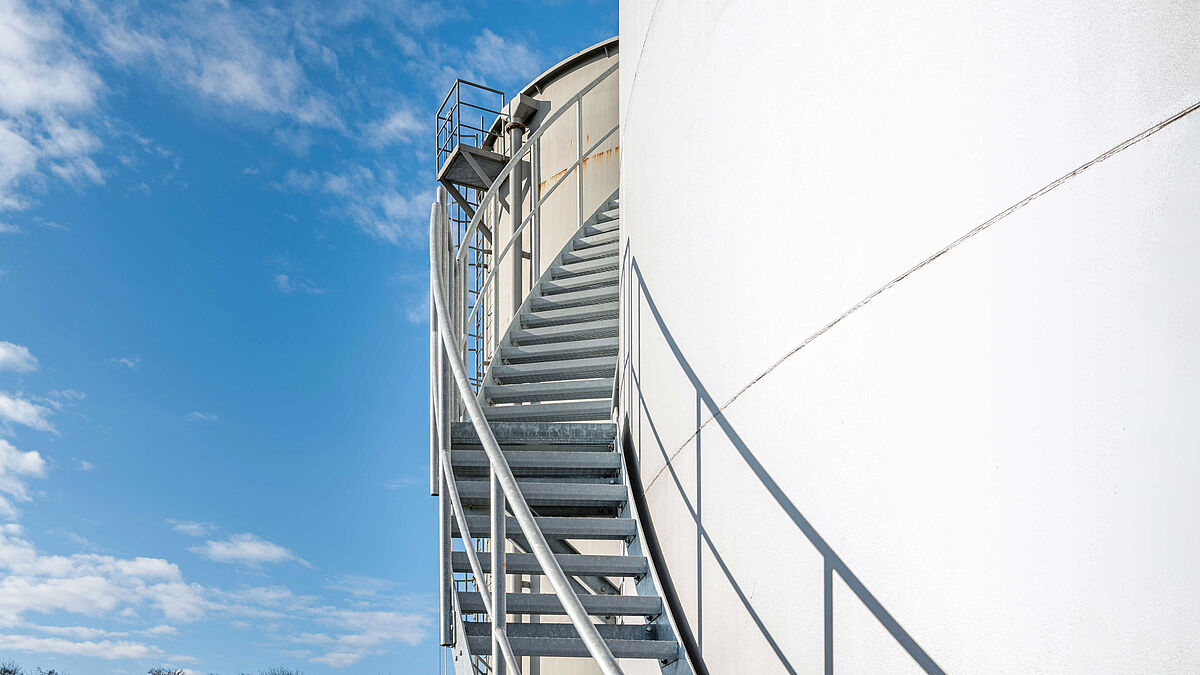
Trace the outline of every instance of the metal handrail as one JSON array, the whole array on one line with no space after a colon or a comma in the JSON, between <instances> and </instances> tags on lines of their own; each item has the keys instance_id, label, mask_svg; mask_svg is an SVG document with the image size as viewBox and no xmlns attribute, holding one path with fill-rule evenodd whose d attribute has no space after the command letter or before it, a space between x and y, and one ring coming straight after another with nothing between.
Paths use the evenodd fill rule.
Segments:
<instances>
[{"instance_id":1,"label":"metal handrail","mask_svg":"<svg viewBox=\"0 0 1200 675\"><path fill-rule=\"evenodd\" d=\"M443 287L439 245L443 208L440 200L431 207L430 248L432 313L436 318L438 336L462 402L488 457L494 478L499 484L525 537L530 548L589 652L606 675L623 675L611 651L590 619L580 599L550 548L518 486L515 478L492 431L467 377L465 366L458 353L457 342L451 330ZM459 522L460 533L466 537L468 533L445 443L439 442L442 484L449 496ZM496 631L497 615L490 612L493 627L507 662L519 673L518 662L512 656L504 631ZM469 552L473 572L476 576L476 585L485 590L481 568L476 557ZM492 546L504 547L507 543L493 541ZM439 424L438 436L442 441L450 430L444 436ZM502 570L493 569L493 577ZM498 583L504 584L502 576Z\"/></svg>"}]
</instances>

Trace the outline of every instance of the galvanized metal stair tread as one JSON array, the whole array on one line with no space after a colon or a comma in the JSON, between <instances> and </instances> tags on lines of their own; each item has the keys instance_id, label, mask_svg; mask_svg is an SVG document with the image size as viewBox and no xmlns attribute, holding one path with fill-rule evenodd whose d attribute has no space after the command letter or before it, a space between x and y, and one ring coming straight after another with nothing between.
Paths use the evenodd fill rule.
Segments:
<instances>
[{"instance_id":1,"label":"galvanized metal stair tread","mask_svg":"<svg viewBox=\"0 0 1200 675\"><path fill-rule=\"evenodd\" d=\"M521 314L520 321L522 328L533 328L557 325L578 324L618 318L618 302L614 301L578 307L526 312Z\"/></svg>"},{"instance_id":2,"label":"galvanized metal stair tread","mask_svg":"<svg viewBox=\"0 0 1200 675\"><path fill-rule=\"evenodd\" d=\"M495 364L492 369L492 378L500 384L588 378L611 377L615 375L615 359L608 357L589 358L511 364Z\"/></svg>"},{"instance_id":3,"label":"galvanized metal stair tread","mask_svg":"<svg viewBox=\"0 0 1200 675\"><path fill-rule=\"evenodd\" d=\"M551 482L538 482L526 480L518 480L518 487L527 503L532 507L613 507L625 503L628 497L627 488L622 484L617 484L555 481ZM458 481L459 492L464 506L487 506L490 502L490 480L481 480L463 479Z\"/></svg>"},{"instance_id":4,"label":"galvanized metal stair tread","mask_svg":"<svg viewBox=\"0 0 1200 675\"><path fill-rule=\"evenodd\" d=\"M538 656L568 658L572 657L587 658L591 655L580 638L533 638L529 637L509 638L515 656ZM614 657L624 659L651 659L668 660L678 657L678 647L676 642L663 640L634 640L606 639L605 642ZM467 637L469 648L475 654L490 653L490 637L473 635Z\"/></svg>"},{"instance_id":5,"label":"galvanized metal stair tread","mask_svg":"<svg viewBox=\"0 0 1200 675\"><path fill-rule=\"evenodd\" d=\"M555 451L504 451L505 459L518 477L532 475L613 476L620 469L620 458L615 452ZM482 450L457 450L452 455L451 460L456 476L487 476L490 465L486 453Z\"/></svg>"},{"instance_id":6,"label":"galvanized metal stair tread","mask_svg":"<svg viewBox=\"0 0 1200 675\"><path fill-rule=\"evenodd\" d=\"M591 234L584 232L581 236L577 236L572 242L572 248L576 251L604 244L617 242L619 238L619 231L615 229L604 232L599 232Z\"/></svg>"},{"instance_id":7,"label":"galvanized metal stair tread","mask_svg":"<svg viewBox=\"0 0 1200 675\"><path fill-rule=\"evenodd\" d=\"M644 556L571 554L555 554L555 558L566 574L571 576L592 575L611 577L640 577L648 572L648 563ZM540 574L542 570L534 555L526 553L507 553L505 565L507 574ZM451 555L452 570L456 572L470 572L471 567L465 551L454 551ZM482 572L490 572L491 568L490 556L482 555L479 559Z\"/></svg>"},{"instance_id":8,"label":"galvanized metal stair tread","mask_svg":"<svg viewBox=\"0 0 1200 675\"><path fill-rule=\"evenodd\" d=\"M586 379L485 386L483 393L485 400L491 404L554 401L574 399L608 399L611 395L614 383L614 378L590 378Z\"/></svg>"},{"instance_id":9,"label":"galvanized metal stair tread","mask_svg":"<svg viewBox=\"0 0 1200 675\"><path fill-rule=\"evenodd\" d=\"M546 537L579 540L627 540L636 535L636 524L631 518L589 517L556 517L536 516L535 522ZM483 539L490 538L490 516L486 514L467 514L466 519L472 537ZM506 532L509 537L522 537L520 526L514 517L506 516ZM452 537L462 537L456 522L452 527Z\"/></svg>"},{"instance_id":10,"label":"galvanized metal stair tread","mask_svg":"<svg viewBox=\"0 0 1200 675\"><path fill-rule=\"evenodd\" d=\"M619 260L615 255L588 260L576 261L565 260L551 269L551 278L555 280L612 269L616 269L619 265Z\"/></svg>"},{"instance_id":11,"label":"galvanized metal stair tread","mask_svg":"<svg viewBox=\"0 0 1200 675\"><path fill-rule=\"evenodd\" d=\"M562 264L567 264L600 258L617 256L619 252L617 242L613 242L596 246L564 252L561 257Z\"/></svg>"},{"instance_id":12,"label":"galvanized metal stair tread","mask_svg":"<svg viewBox=\"0 0 1200 675\"><path fill-rule=\"evenodd\" d=\"M552 279L540 282L538 290L544 298L563 293L567 293L581 289L616 285L619 281L619 269L613 268L556 280Z\"/></svg>"},{"instance_id":13,"label":"galvanized metal stair tread","mask_svg":"<svg viewBox=\"0 0 1200 675\"><path fill-rule=\"evenodd\" d=\"M613 356L617 355L618 345L616 336L583 340L565 341L548 344L503 347L500 351L500 360L506 363L514 363L534 361L561 360L584 357Z\"/></svg>"},{"instance_id":14,"label":"galvanized metal stair tread","mask_svg":"<svg viewBox=\"0 0 1200 675\"><path fill-rule=\"evenodd\" d=\"M578 638L540 637L510 637L510 644L516 656L537 656L566 658L575 657L586 658L590 655L582 640ZM666 661L677 658L677 643L671 640L606 638L605 642L615 658L632 659L656 659ZM486 653L490 651L490 638L486 635L468 635L467 639L470 650L475 653ZM554 625L552 624L531 624L535 625Z\"/></svg>"},{"instance_id":15,"label":"galvanized metal stair tread","mask_svg":"<svg viewBox=\"0 0 1200 675\"><path fill-rule=\"evenodd\" d=\"M592 446L612 447L616 437L616 425L612 423L568 423L558 424L507 422L498 422L490 425L494 436L502 446L525 445ZM451 440L452 448L469 447L482 447L472 422L451 422Z\"/></svg>"},{"instance_id":16,"label":"galvanized metal stair tread","mask_svg":"<svg viewBox=\"0 0 1200 675\"><path fill-rule=\"evenodd\" d=\"M513 420L550 422L606 420L611 417L611 400L586 400L542 402L484 407L484 413L488 418L500 421Z\"/></svg>"},{"instance_id":17,"label":"galvanized metal stair tread","mask_svg":"<svg viewBox=\"0 0 1200 675\"><path fill-rule=\"evenodd\" d=\"M598 595L583 595L579 598L588 614L594 616L656 616L662 612L662 599L656 596ZM560 600L556 594L506 593L506 609L508 614L543 614L564 615L565 611ZM465 612L484 614L485 610L481 595L477 592L468 592L459 594L461 608Z\"/></svg>"},{"instance_id":18,"label":"galvanized metal stair tread","mask_svg":"<svg viewBox=\"0 0 1200 675\"><path fill-rule=\"evenodd\" d=\"M604 319L580 324L565 324L516 329L509 332L509 341L516 345L543 344L564 341L572 341L616 336L619 328L617 319Z\"/></svg>"},{"instance_id":19,"label":"galvanized metal stair tread","mask_svg":"<svg viewBox=\"0 0 1200 675\"><path fill-rule=\"evenodd\" d=\"M618 287L610 285L602 287L582 289L546 296L536 295L530 299L530 308L535 311L547 310L590 305L607 302L616 302L619 296Z\"/></svg>"},{"instance_id":20,"label":"galvanized metal stair tread","mask_svg":"<svg viewBox=\"0 0 1200 675\"><path fill-rule=\"evenodd\" d=\"M550 622L536 623L511 623L507 624L510 644L517 655L575 657L587 657L588 653L583 641L571 633L575 628L569 623ZM615 657L622 658L639 658L672 659L677 656L677 643L672 640L659 639L658 625L653 624L594 624ZM464 622L464 630L473 651L476 645L490 652L490 624L483 622Z\"/></svg>"},{"instance_id":21,"label":"galvanized metal stair tread","mask_svg":"<svg viewBox=\"0 0 1200 675\"><path fill-rule=\"evenodd\" d=\"M590 235L616 231L619 229L620 221L619 216L608 220L598 220L596 223L587 225L583 229L584 235Z\"/></svg>"}]
</instances>

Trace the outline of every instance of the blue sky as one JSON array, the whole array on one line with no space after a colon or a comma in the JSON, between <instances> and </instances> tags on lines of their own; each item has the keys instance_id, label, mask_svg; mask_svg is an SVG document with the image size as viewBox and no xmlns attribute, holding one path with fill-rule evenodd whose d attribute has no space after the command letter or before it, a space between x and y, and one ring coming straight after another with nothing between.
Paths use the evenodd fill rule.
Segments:
<instances>
[{"instance_id":1,"label":"blue sky","mask_svg":"<svg viewBox=\"0 0 1200 675\"><path fill-rule=\"evenodd\" d=\"M513 91L554 62L617 32L616 2L324 2L36 3L0 0L0 658L74 673L142 673L159 664L230 675L285 664L310 674L430 672L436 665L436 501L427 496L427 330L425 230L432 189L432 116L455 74Z\"/></svg>"}]
</instances>

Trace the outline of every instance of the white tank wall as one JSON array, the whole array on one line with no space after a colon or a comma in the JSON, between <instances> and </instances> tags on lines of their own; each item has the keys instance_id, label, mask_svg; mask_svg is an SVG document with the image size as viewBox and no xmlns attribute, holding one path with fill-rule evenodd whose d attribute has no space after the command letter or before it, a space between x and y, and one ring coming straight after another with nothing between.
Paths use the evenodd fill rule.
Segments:
<instances>
[{"instance_id":1,"label":"white tank wall","mask_svg":"<svg viewBox=\"0 0 1200 675\"><path fill-rule=\"evenodd\" d=\"M939 3L663 2L621 2L622 237L624 241L622 405L668 571L710 672L823 672L823 557L803 528L810 524L911 638L946 672L1027 673L1200 672L1200 333L1200 112L1067 182L901 282L784 361L693 436L717 409L786 353L883 284L995 214L1105 150L1200 99L1200 6L1193 2ZM845 673L921 672L921 668L839 577L832 585L834 666Z\"/></svg>"}]
</instances>

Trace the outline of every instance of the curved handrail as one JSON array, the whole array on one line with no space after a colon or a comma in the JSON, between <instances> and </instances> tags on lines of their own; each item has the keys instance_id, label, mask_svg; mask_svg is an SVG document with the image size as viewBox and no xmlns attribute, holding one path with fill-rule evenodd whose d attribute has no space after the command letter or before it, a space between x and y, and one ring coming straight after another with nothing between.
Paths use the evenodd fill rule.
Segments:
<instances>
[{"instance_id":1,"label":"curved handrail","mask_svg":"<svg viewBox=\"0 0 1200 675\"><path fill-rule=\"evenodd\" d=\"M611 651L591 621L577 594L551 550L517 484L516 479L503 454L466 375L466 368L458 353L457 342L451 330L442 283L442 272L438 247L440 224L444 213L440 202L435 202L431 209L430 236L431 298L440 340L462 402L488 457L490 466L533 553L585 645L605 675L624 675ZM463 535L467 535L466 524L445 445L441 442L441 472ZM486 589L478 559L468 552L478 587ZM510 649L505 649L506 637L501 633L498 637L507 662L519 673L517 662L510 655ZM492 542L493 546L505 546L504 542Z\"/></svg>"}]
</instances>

